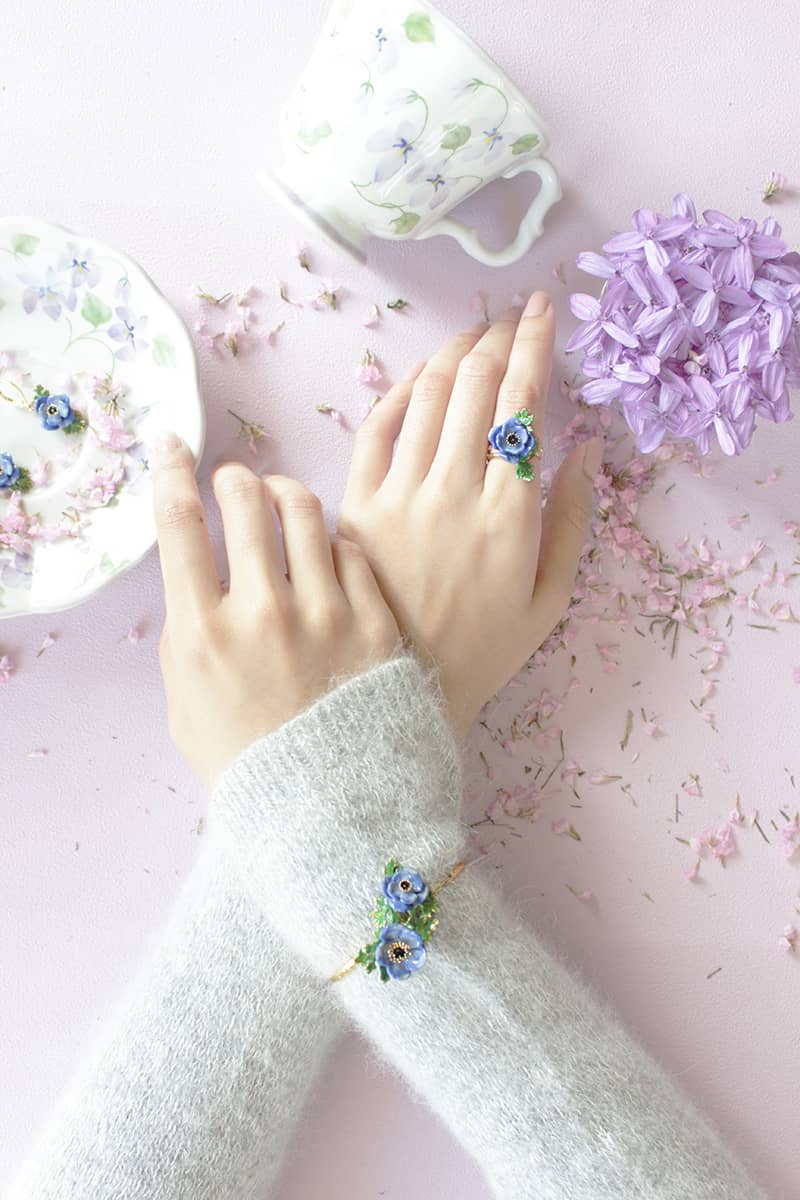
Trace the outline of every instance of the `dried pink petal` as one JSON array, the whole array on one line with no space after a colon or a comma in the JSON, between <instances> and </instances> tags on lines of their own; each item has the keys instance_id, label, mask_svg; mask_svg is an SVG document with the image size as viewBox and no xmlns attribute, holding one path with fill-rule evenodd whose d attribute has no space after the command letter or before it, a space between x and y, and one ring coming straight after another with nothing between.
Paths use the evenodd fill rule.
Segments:
<instances>
[{"instance_id":1,"label":"dried pink petal","mask_svg":"<svg viewBox=\"0 0 800 1200\"><path fill-rule=\"evenodd\" d=\"M44 638L37 652L37 657L41 656L45 651L47 649L55 643L55 638L49 633L47 633Z\"/></svg>"}]
</instances>

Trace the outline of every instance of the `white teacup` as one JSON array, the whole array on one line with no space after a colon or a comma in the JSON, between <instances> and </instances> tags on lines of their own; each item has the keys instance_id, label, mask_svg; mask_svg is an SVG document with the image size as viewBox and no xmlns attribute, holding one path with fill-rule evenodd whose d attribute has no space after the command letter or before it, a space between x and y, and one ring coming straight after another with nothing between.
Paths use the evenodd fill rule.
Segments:
<instances>
[{"instance_id":1,"label":"white teacup","mask_svg":"<svg viewBox=\"0 0 800 1200\"><path fill-rule=\"evenodd\" d=\"M420 239L447 233L478 261L499 267L517 261L541 234L544 215L562 194L553 166L540 156L546 143L542 120L524 96L486 54L428 0L336 0L312 56L281 115L281 139L286 159L280 167L259 172L259 179L272 194L339 247L363 262L367 238ZM484 246L477 231L445 215L456 205L493 179L510 178L526 170L538 174L542 183L511 244L497 251Z\"/></svg>"}]
</instances>

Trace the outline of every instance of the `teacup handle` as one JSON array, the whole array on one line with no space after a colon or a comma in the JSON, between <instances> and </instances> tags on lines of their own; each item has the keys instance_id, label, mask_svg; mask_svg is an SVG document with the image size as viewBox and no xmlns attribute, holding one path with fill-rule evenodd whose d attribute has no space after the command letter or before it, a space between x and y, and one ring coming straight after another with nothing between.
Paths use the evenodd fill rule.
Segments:
<instances>
[{"instance_id":1,"label":"teacup handle","mask_svg":"<svg viewBox=\"0 0 800 1200\"><path fill-rule=\"evenodd\" d=\"M492 250L484 245L477 230L449 217L442 218L419 235L419 240L438 235L449 235L456 239L466 252L479 262L494 266L506 266L518 260L541 234L544 216L553 204L561 198L561 186L554 168L546 159L534 158L523 162L504 172L502 178L510 179L526 171L538 174L542 184L524 217L514 240L501 250Z\"/></svg>"}]
</instances>

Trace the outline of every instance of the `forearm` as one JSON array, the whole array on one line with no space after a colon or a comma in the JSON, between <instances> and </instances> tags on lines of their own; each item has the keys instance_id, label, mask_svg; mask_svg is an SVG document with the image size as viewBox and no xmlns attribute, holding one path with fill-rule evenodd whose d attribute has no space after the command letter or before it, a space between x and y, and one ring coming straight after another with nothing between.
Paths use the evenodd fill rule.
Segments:
<instances>
[{"instance_id":1,"label":"forearm","mask_svg":"<svg viewBox=\"0 0 800 1200\"><path fill-rule=\"evenodd\" d=\"M498 1196L515 1200L602 1200L634 1196L657 1200L753 1200L758 1194L704 1123L632 1039L502 906L489 888L470 869L441 894L440 924L423 967L407 981L385 983L359 970L329 987L380 1051L402 1071L482 1164ZM434 691L412 660L396 660L343 685L304 714L246 752L223 777L212 812L234 844L252 890L282 934L324 979L370 938L369 918L385 862L393 856L434 884L458 860L464 833L459 821L460 775L458 756Z\"/></svg>"},{"instance_id":2,"label":"forearm","mask_svg":"<svg viewBox=\"0 0 800 1200\"><path fill-rule=\"evenodd\" d=\"M7 1200L248 1200L263 1200L318 1063L340 1022L331 1000L302 961L291 955L241 887L225 856L213 844L205 846L156 946L30 1152Z\"/></svg>"}]
</instances>

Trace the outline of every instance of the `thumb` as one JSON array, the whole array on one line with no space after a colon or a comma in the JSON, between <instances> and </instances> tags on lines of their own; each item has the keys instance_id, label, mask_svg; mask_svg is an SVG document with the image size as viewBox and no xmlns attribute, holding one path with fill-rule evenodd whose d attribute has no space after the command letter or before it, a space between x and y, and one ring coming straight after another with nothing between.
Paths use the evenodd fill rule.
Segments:
<instances>
[{"instance_id":1,"label":"thumb","mask_svg":"<svg viewBox=\"0 0 800 1200\"><path fill-rule=\"evenodd\" d=\"M596 437L573 448L554 477L543 516L541 543L533 599L533 616L537 631L545 629L542 641L560 620L568 606L583 547L588 538L593 507L593 481L601 466L604 447L603 437Z\"/></svg>"}]
</instances>

